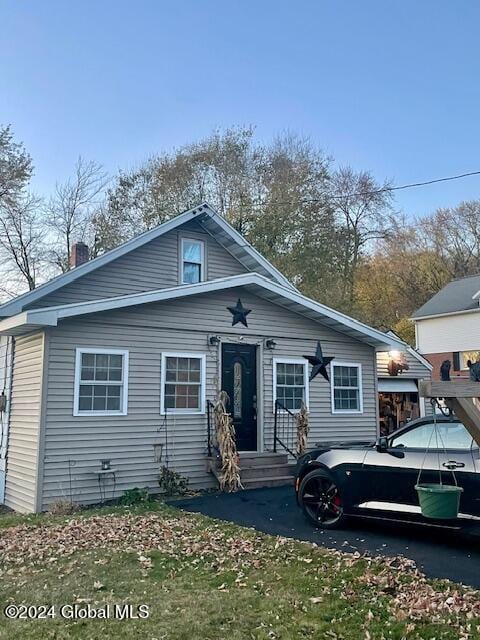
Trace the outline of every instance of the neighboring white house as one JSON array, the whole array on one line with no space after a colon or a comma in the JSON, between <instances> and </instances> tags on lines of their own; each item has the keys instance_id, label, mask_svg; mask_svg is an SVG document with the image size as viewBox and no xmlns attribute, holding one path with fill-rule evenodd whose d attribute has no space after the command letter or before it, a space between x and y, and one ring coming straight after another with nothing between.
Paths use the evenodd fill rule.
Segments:
<instances>
[{"instance_id":1,"label":"neighboring white house","mask_svg":"<svg viewBox=\"0 0 480 640\"><path fill-rule=\"evenodd\" d=\"M208 410L220 390L228 391L240 455L259 456L270 469L275 458L270 452L280 443L275 440L275 407L280 405L282 421L306 402L310 413L310 442L377 438L378 410L376 353L406 348L396 336L383 333L304 296L221 217L205 204L186 212L91 261L77 264L86 251L78 246L74 249L75 268L38 288L0 306L2 345L0 371L6 405L1 413L0 501L23 513L42 511L61 496L83 503L93 503L136 486L158 491L159 465L165 463L188 478L192 487L213 487L214 478L206 471ZM305 355L314 354L320 341L324 355L335 357L329 367L330 383L320 376L309 382L309 367Z\"/></svg>"},{"instance_id":2,"label":"neighboring white house","mask_svg":"<svg viewBox=\"0 0 480 640\"><path fill-rule=\"evenodd\" d=\"M480 274L460 279L454 280L448 284L413 314L412 318L415 322L417 350L434 366L432 376L438 380L440 376L440 367L443 361L447 360L451 361L451 377L468 377L469 373L467 365L468 360L474 362L480 359Z\"/></svg>"}]
</instances>

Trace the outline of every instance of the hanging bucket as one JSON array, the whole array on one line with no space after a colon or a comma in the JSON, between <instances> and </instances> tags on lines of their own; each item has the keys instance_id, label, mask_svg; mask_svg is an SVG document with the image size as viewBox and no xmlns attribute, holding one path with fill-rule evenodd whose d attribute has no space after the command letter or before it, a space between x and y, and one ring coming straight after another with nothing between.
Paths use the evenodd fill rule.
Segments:
<instances>
[{"instance_id":1,"label":"hanging bucket","mask_svg":"<svg viewBox=\"0 0 480 640\"><path fill-rule=\"evenodd\" d=\"M440 519L454 519L458 517L460 498L463 488L454 485L432 484L416 484L415 486L418 496L422 514L425 518Z\"/></svg>"}]
</instances>

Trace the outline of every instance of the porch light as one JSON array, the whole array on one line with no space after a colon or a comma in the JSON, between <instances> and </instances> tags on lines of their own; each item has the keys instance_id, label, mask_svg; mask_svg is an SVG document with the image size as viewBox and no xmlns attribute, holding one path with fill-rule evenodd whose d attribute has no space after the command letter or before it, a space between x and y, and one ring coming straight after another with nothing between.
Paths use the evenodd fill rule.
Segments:
<instances>
[{"instance_id":1,"label":"porch light","mask_svg":"<svg viewBox=\"0 0 480 640\"><path fill-rule=\"evenodd\" d=\"M271 350L275 349L276 345L276 343L274 339L270 338L265 341L265 348Z\"/></svg>"},{"instance_id":2,"label":"porch light","mask_svg":"<svg viewBox=\"0 0 480 640\"><path fill-rule=\"evenodd\" d=\"M389 351L389 358L395 361L397 361L400 359L401 355L400 351L396 350L391 350L393 351Z\"/></svg>"},{"instance_id":3,"label":"porch light","mask_svg":"<svg viewBox=\"0 0 480 640\"><path fill-rule=\"evenodd\" d=\"M400 373L409 369L409 366L406 359L406 354L397 350L393 350L389 352L389 359L387 367L388 374L392 376L396 376Z\"/></svg>"},{"instance_id":4,"label":"porch light","mask_svg":"<svg viewBox=\"0 0 480 640\"><path fill-rule=\"evenodd\" d=\"M220 337L216 335L213 335L208 337L208 344L211 346L217 346L221 341Z\"/></svg>"}]
</instances>

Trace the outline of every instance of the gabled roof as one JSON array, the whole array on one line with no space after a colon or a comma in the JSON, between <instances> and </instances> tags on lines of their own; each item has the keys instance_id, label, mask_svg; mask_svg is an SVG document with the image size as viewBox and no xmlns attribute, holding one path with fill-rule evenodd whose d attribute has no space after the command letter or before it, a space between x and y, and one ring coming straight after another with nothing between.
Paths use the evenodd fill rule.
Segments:
<instances>
[{"instance_id":1,"label":"gabled roof","mask_svg":"<svg viewBox=\"0 0 480 640\"><path fill-rule=\"evenodd\" d=\"M478 297L480 294L480 275L475 275L451 281L421 307L411 316L413 320L450 314L474 311L480 310Z\"/></svg>"},{"instance_id":2,"label":"gabled roof","mask_svg":"<svg viewBox=\"0 0 480 640\"><path fill-rule=\"evenodd\" d=\"M328 327L382 350L403 348L404 343L396 338L368 326L344 314L327 307L304 296L290 287L285 287L257 273L248 273L199 283L105 299L38 309L27 310L15 316L0 321L0 334L15 335L26 333L40 328L57 326L61 320L99 312L126 308L155 302L168 301L243 286L253 293L278 305L307 317Z\"/></svg>"},{"instance_id":3,"label":"gabled roof","mask_svg":"<svg viewBox=\"0 0 480 640\"><path fill-rule=\"evenodd\" d=\"M185 212L150 230L145 232L92 260L85 263L80 266L54 278L33 290L17 297L0 306L0 317L10 316L18 313L30 304L87 274L97 269L192 220L196 219L204 229L208 233L247 268L271 278L286 287L294 289L293 285L266 259L243 238L229 223L207 204L203 203L199 206Z\"/></svg>"}]
</instances>

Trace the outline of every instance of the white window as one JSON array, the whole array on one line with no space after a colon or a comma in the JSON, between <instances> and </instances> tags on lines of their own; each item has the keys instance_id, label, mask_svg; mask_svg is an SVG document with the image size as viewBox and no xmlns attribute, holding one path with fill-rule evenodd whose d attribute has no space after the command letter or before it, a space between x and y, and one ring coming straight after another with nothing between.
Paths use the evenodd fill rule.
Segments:
<instances>
[{"instance_id":1,"label":"white window","mask_svg":"<svg viewBox=\"0 0 480 640\"><path fill-rule=\"evenodd\" d=\"M463 351L460 355L460 365L462 370L468 370L469 368L467 364L468 360L472 363L476 363L476 362L480 361L480 351Z\"/></svg>"},{"instance_id":2,"label":"white window","mask_svg":"<svg viewBox=\"0 0 480 640\"><path fill-rule=\"evenodd\" d=\"M331 386L332 408L332 413L363 413L362 379L362 368L360 364L343 362L337 362L333 361L331 364Z\"/></svg>"},{"instance_id":3,"label":"white window","mask_svg":"<svg viewBox=\"0 0 480 640\"><path fill-rule=\"evenodd\" d=\"M88 415L126 415L128 399L128 351L109 349L91 348L77 348L76 353L75 386L74 393L74 408L73 415L77 416Z\"/></svg>"},{"instance_id":4,"label":"white window","mask_svg":"<svg viewBox=\"0 0 480 640\"><path fill-rule=\"evenodd\" d=\"M205 280L205 262L204 258L205 250L203 241L185 238L182 238L181 245L182 262L181 265L181 284L194 284Z\"/></svg>"},{"instance_id":5,"label":"white window","mask_svg":"<svg viewBox=\"0 0 480 640\"><path fill-rule=\"evenodd\" d=\"M197 414L205 412L205 355L193 353L163 353L161 364L161 413L180 413Z\"/></svg>"},{"instance_id":6,"label":"white window","mask_svg":"<svg viewBox=\"0 0 480 640\"><path fill-rule=\"evenodd\" d=\"M287 409L294 412L299 411L302 401L308 407L309 394L308 383L308 371L307 362L303 359L280 359L274 358L273 363L274 408L277 400Z\"/></svg>"}]
</instances>

